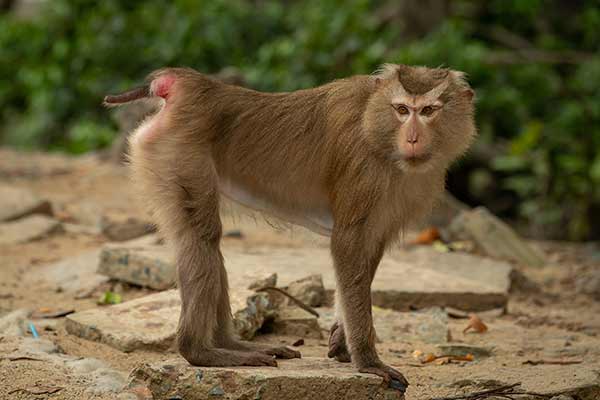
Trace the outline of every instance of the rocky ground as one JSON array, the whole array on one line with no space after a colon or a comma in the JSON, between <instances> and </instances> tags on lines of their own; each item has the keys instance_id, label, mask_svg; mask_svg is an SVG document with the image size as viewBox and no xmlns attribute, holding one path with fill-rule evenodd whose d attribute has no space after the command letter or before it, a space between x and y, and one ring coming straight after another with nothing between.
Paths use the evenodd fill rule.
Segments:
<instances>
[{"instance_id":1,"label":"rocky ground","mask_svg":"<svg viewBox=\"0 0 600 400\"><path fill-rule=\"evenodd\" d=\"M126 168L101 161L94 155L75 158L43 154L24 154L0 148L0 399L314 399L400 399L397 391L383 387L379 378L354 372L351 366L327 359L327 331L334 317L331 301L334 284L326 240L300 229L273 229L271 221L247 216L233 205L224 205L226 235L223 250L230 277L236 328L241 336L262 342L290 345L302 352L302 360L279 361L279 368L192 368L171 349L179 301L173 286L173 266L169 250L154 232L129 187ZM455 218L439 241L430 231L418 237L411 233L385 257L373 287L374 317L378 335L378 349L384 360L402 371L411 382L406 399L448 398L491 390L478 398L581 400L600 399L600 245L592 243L576 244L524 241L480 209ZM280 288L319 314L318 318L274 290L254 291L263 286ZM486 221L485 229L479 229L481 218ZM467 230L472 236L459 236Z\"/></svg>"}]
</instances>

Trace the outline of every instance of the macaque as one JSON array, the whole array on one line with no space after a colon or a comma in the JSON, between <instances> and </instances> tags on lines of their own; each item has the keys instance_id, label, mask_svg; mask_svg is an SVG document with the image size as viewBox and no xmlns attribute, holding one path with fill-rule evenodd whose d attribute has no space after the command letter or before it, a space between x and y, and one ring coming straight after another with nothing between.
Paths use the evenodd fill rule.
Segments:
<instances>
[{"instance_id":1,"label":"macaque","mask_svg":"<svg viewBox=\"0 0 600 400\"><path fill-rule=\"evenodd\" d=\"M130 160L135 184L164 235L174 247L182 305L177 334L178 351L193 366L277 366L275 358L299 358L301 353L286 347L274 347L238 340L233 334L227 277L220 248L222 228L219 212L220 195L249 207L271 214L330 237L337 285L336 298L337 322L331 327L328 356L342 362L352 362L361 372L379 375L389 384L403 391L408 384L403 374L381 362L375 348L375 332L372 320L370 286L383 253L408 224L425 217L444 188L446 171L450 164L465 152L475 136L473 92L460 71L387 64L373 74L355 76L310 89L286 93L264 93L223 83L188 68L167 68L151 73L145 86L105 98L106 105L117 105L140 99L156 99L162 103L158 112L144 121L130 137Z\"/></svg>"}]
</instances>

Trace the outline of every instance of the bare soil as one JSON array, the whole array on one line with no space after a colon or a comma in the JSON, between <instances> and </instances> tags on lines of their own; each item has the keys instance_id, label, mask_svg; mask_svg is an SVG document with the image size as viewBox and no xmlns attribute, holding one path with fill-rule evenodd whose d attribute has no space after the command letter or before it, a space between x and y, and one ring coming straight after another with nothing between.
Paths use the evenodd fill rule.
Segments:
<instances>
[{"instance_id":1,"label":"bare soil","mask_svg":"<svg viewBox=\"0 0 600 400\"><path fill-rule=\"evenodd\" d=\"M415 350L426 352L435 350L432 346L408 342L385 342L377 344L384 360L403 371L412 383L406 397L410 399L425 399L458 391L481 390L495 382L507 384L523 381L530 387L539 390L555 385L569 387L569 382L600 385L600 302L577 293L575 282L578 276L599 266L594 254L599 249L593 244L537 242L550 261L546 268L533 270L515 267L540 288L539 292L529 290L512 293L506 315L484 318L490 330L485 334L462 333L466 319L450 319L450 328L454 342L496 348L493 356L476 362L440 365L430 364L422 365L412 356ZM126 167L101 162L94 154L76 158L57 155L20 153L0 148L0 183L26 188L52 202L56 218L66 222L96 227L102 217L115 219L129 217L148 219L130 189ZM98 306L95 299L107 289L120 292L125 301L147 294L149 290L109 281L97 288L89 298L75 299L72 294L41 284L37 287L22 277L44 265L100 247L109 240L100 233L75 233L67 230L29 243L8 246L0 244L0 315L22 308L36 310L41 308L82 310ZM12 337L0 336L0 399L79 399L86 398L107 399L116 398L115 394L90 394L85 392L87 381L66 369L60 370L42 361L5 359L1 355L12 352L16 345ZM139 351L124 353L108 346L69 335L64 328L63 319L58 319L56 325L40 332L41 336L57 344L66 354L102 360L113 368L126 374L141 363L172 359L178 356L173 352L157 352ZM244 237L224 239L224 246L238 246L250 249L257 244L273 248L327 246L327 241L300 230L276 230L260 219L255 220L237 216L225 220L226 231L240 229ZM327 357L327 340L325 334L323 340L308 339L300 349L305 357ZM299 338L264 335L255 340L291 344ZM24 390L36 386L61 387L55 394L33 394ZM532 365L523 363L536 360L577 362L571 365Z\"/></svg>"}]
</instances>

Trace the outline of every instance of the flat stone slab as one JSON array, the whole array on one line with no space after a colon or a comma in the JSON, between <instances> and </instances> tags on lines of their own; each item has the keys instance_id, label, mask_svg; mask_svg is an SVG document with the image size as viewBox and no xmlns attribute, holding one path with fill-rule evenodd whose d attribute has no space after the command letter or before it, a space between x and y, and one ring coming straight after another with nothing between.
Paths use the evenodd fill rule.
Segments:
<instances>
[{"instance_id":1,"label":"flat stone slab","mask_svg":"<svg viewBox=\"0 0 600 400\"><path fill-rule=\"evenodd\" d=\"M175 335L180 308L180 300L177 291L170 290L107 307L87 310L68 315L66 319L66 329L70 333L83 338L104 343L123 351L131 351L137 349L166 350L172 343Z\"/></svg>"},{"instance_id":2,"label":"flat stone slab","mask_svg":"<svg viewBox=\"0 0 600 400\"><path fill-rule=\"evenodd\" d=\"M374 306L404 311L414 308L423 308L435 306L457 308L463 310L480 311L504 307L507 302L512 268L508 263L463 253L440 253L427 246L409 250L396 251L384 257L374 280L372 288ZM231 288L247 288L248 283L273 273L278 275L278 286L284 287L311 274L321 274L326 291L331 295L335 287L334 271L329 250L324 248L276 248L254 247L249 250L225 246L222 250ZM161 246L143 247L112 247L103 257L100 263L99 272L116 279L157 288L171 287L175 274L169 249Z\"/></svg>"},{"instance_id":3,"label":"flat stone slab","mask_svg":"<svg viewBox=\"0 0 600 400\"><path fill-rule=\"evenodd\" d=\"M39 239L49 234L56 232L61 231L62 227L60 222L47 216L41 215L32 215L12 222L7 222L0 224L0 244L7 244L9 245L23 243Z\"/></svg>"},{"instance_id":4,"label":"flat stone slab","mask_svg":"<svg viewBox=\"0 0 600 400\"><path fill-rule=\"evenodd\" d=\"M91 309L71 314L66 317L66 328L69 333L89 340L97 341L126 352L137 349L162 350L170 348L174 341L180 310L180 298L177 290L168 290L115 305L106 307ZM234 317L234 327L239 335L245 339L251 339L267 318L272 316L274 312L268 296L263 293L254 294L248 291L241 293L235 293L231 297L232 310Z\"/></svg>"},{"instance_id":5,"label":"flat stone slab","mask_svg":"<svg viewBox=\"0 0 600 400\"><path fill-rule=\"evenodd\" d=\"M330 360L315 358L305 358L290 360L278 360L278 368L239 367L229 368L200 368L190 366L187 362L177 359L164 363L139 365L130 375L129 391L140 393L144 387L155 398L183 398L187 400L200 400L220 398L227 399L250 399L271 400L294 399L320 399L335 400L358 399L391 400L404 398L398 391L382 386L382 379L373 375L357 373L350 365L346 365Z\"/></svg>"},{"instance_id":6,"label":"flat stone slab","mask_svg":"<svg viewBox=\"0 0 600 400\"><path fill-rule=\"evenodd\" d=\"M428 247L420 247L415 249L392 252L383 258L372 285L373 305L407 312L411 307L422 308L437 306L443 307L448 306L463 310L478 311L504 307L507 302L512 268L508 263L463 253L440 253ZM278 286L287 286L289 283L312 274L322 274L325 288L330 294L335 288L334 270L328 248L275 248L253 248L248 251L236 248L224 248L223 253L231 287L244 287L244 283L273 272L278 274Z\"/></svg>"},{"instance_id":7,"label":"flat stone slab","mask_svg":"<svg viewBox=\"0 0 600 400\"><path fill-rule=\"evenodd\" d=\"M37 196L31 192L27 190L15 187L4 185L0 185L0 221L10 221L33 214L39 214L52 215L52 207L50 202Z\"/></svg>"},{"instance_id":8,"label":"flat stone slab","mask_svg":"<svg viewBox=\"0 0 600 400\"><path fill-rule=\"evenodd\" d=\"M283 400L320 399L325 400L360 399L380 399L389 400L402 398L397 391L382 386L382 379L376 376L358 373L350 364L339 363L329 359L307 357L302 359L278 360L278 368L260 367L208 368L191 366L180 358L154 364L143 364L132 370L127 391L139 394L147 394L142 399L155 399L182 398L188 400L222 399L237 400L257 399L264 400ZM394 365L404 373L410 383L406 395L407 399L424 400L436 397L450 397L469 394L520 382L520 389L527 392L544 394L546 399L562 395L581 400L597 400L600 396L600 382L597 377L598 364L532 367L525 367L519 364L499 366L492 359L488 358L480 362L439 366L413 367L406 365ZM514 396L524 400L534 400L540 397L532 396Z\"/></svg>"}]
</instances>

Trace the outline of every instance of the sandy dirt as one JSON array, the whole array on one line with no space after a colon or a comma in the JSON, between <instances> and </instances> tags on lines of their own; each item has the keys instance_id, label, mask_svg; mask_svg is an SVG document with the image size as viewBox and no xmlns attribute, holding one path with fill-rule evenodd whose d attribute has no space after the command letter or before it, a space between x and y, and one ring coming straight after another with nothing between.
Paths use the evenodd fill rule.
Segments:
<instances>
[{"instance_id":1,"label":"sandy dirt","mask_svg":"<svg viewBox=\"0 0 600 400\"><path fill-rule=\"evenodd\" d=\"M523 381L536 390L552 385L568 387L570 382L600 385L600 302L577 292L575 282L579 275L598 267L597 248L592 244L538 242L550 261L546 268L533 270L516 267L540 288L540 292L515 292L511 296L506 315L485 318L489 331L484 334L462 333L466 319L450 319L450 329L454 341L495 348L494 356L477 362L443 365L421 365L413 356L414 350L435 351L430 345L407 342L384 342L377 345L383 359L402 370L412 383L407 399L426 399L459 391L481 390L497 381L505 384ZM131 193L126 168L102 162L92 155L76 158L43 154L25 154L0 148L0 183L28 189L52 202L56 219L94 228L103 217L116 219L130 216L148 219ZM117 291L127 300L139 297L152 291L116 282L105 283L95 289L89 298L75 299L73 295L47 285L34 286L24 276L46 264L99 248L109 240L100 233L77 233L66 230L32 242L14 245L0 245L0 316L21 308L36 310L42 308L83 310L97 306L96 298L107 289ZM74 374L69 368L57 368L51 363L27 359L11 360L2 356L16 350L22 342L8 335L0 335L0 399L84 399L116 399L115 393L87 392L90 380L85 374ZM40 336L56 344L66 355L98 359L126 375L140 363L172 359L177 356L175 352L157 352L139 351L124 353L108 346L69 335L64 328L64 319L58 318L54 324L40 331ZM236 216L225 220L225 231L240 229L244 237L224 239L224 246L238 246L251 249L253 245L269 246L275 251L281 247L327 247L327 240L299 230L275 230L263 221ZM308 339L300 349L307 357L326 357L328 339ZM290 344L298 338L264 335L255 339L259 341ZM565 360L575 362L571 365L524 365L527 360ZM32 394L33 387L61 388L55 394Z\"/></svg>"}]
</instances>

